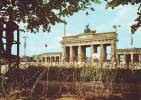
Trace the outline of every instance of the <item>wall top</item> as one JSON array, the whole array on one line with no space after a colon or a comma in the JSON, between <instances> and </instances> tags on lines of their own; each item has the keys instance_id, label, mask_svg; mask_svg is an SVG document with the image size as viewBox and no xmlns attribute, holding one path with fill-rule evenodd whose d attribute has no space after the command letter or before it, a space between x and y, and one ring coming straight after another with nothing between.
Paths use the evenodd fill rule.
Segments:
<instances>
[{"instance_id":1,"label":"wall top","mask_svg":"<svg viewBox=\"0 0 141 100\"><path fill-rule=\"evenodd\" d=\"M50 52L41 54L33 56L35 57L39 57L40 55L40 57L43 56L58 56L62 55L62 52Z\"/></svg>"},{"instance_id":2,"label":"wall top","mask_svg":"<svg viewBox=\"0 0 141 100\"><path fill-rule=\"evenodd\" d=\"M126 53L141 53L141 48L127 48L125 49L117 49L117 53L119 54Z\"/></svg>"}]
</instances>

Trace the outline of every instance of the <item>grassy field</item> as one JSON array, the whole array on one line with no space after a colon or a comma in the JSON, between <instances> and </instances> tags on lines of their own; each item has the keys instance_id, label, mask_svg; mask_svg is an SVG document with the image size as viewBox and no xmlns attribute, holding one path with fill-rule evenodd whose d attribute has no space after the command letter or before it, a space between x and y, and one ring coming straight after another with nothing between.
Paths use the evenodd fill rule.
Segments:
<instances>
[{"instance_id":1,"label":"grassy field","mask_svg":"<svg viewBox=\"0 0 141 100\"><path fill-rule=\"evenodd\" d=\"M37 100L37 98L43 100L45 100L45 98L51 98L51 100L57 99L60 100L91 100L140 100L141 96L141 70L121 69L111 69L95 68L91 67L75 68L64 68L66 67L61 68L55 67L51 68L39 67L29 67L28 69L20 70L22 69L17 69L12 72L7 73L4 77L8 77L8 79L2 80L0 81L4 81L2 86L1 84L1 97L6 97L11 99L9 100L15 100L18 98L22 98L24 99L21 100L25 100L24 97L25 98L29 100ZM14 99L11 98L13 97Z\"/></svg>"}]
</instances>

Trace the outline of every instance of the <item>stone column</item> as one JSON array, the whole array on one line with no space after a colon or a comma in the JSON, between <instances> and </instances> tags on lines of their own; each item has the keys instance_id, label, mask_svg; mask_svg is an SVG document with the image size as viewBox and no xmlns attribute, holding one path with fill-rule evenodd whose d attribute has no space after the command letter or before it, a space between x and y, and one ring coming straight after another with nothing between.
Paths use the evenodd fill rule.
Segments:
<instances>
[{"instance_id":1,"label":"stone column","mask_svg":"<svg viewBox=\"0 0 141 100\"><path fill-rule=\"evenodd\" d=\"M49 62L51 62L51 57L49 57Z\"/></svg>"},{"instance_id":2,"label":"stone column","mask_svg":"<svg viewBox=\"0 0 141 100\"><path fill-rule=\"evenodd\" d=\"M70 62L74 62L74 53L73 46L70 46Z\"/></svg>"},{"instance_id":3,"label":"stone column","mask_svg":"<svg viewBox=\"0 0 141 100\"><path fill-rule=\"evenodd\" d=\"M57 55L55 58L55 62L58 62Z\"/></svg>"},{"instance_id":4,"label":"stone column","mask_svg":"<svg viewBox=\"0 0 141 100\"><path fill-rule=\"evenodd\" d=\"M141 54L139 54L139 63L141 63Z\"/></svg>"},{"instance_id":5,"label":"stone column","mask_svg":"<svg viewBox=\"0 0 141 100\"><path fill-rule=\"evenodd\" d=\"M78 46L78 62L82 62L82 46Z\"/></svg>"},{"instance_id":6,"label":"stone column","mask_svg":"<svg viewBox=\"0 0 141 100\"><path fill-rule=\"evenodd\" d=\"M134 62L134 58L132 53L131 56L131 62Z\"/></svg>"},{"instance_id":7,"label":"stone column","mask_svg":"<svg viewBox=\"0 0 141 100\"><path fill-rule=\"evenodd\" d=\"M53 57L51 57L51 62L53 62Z\"/></svg>"},{"instance_id":8,"label":"stone column","mask_svg":"<svg viewBox=\"0 0 141 100\"><path fill-rule=\"evenodd\" d=\"M61 60L61 56L59 56L59 63Z\"/></svg>"},{"instance_id":9,"label":"stone column","mask_svg":"<svg viewBox=\"0 0 141 100\"><path fill-rule=\"evenodd\" d=\"M87 58L86 60L86 46L83 46L82 49L82 62L86 62Z\"/></svg>"},{"instance_id":10,"label":"stone column","mask_svg":"<svg viewBox=\"0 0 141 100\"><path fill-rule=\"evenodd\" d=\"M62 58L64 62L65 61L66 61L67 54L66 53L66 46L63 46Z\"/></svg>"},{"instance_id":11,"label":"stone column","mask_svg":"<svg viewBox=\"0 0 141 100\"><path fill-rule=\"evenodd\" d=\"M47 62L49 62L49 57L47 57Z\"/></svg>"},{"instance_id":12,"label":"stone column","mask_svg":"<svg viewBox=\"0 0 141 100\"><path fill-rule=\"evenodd\" d=\"M101 52L101 62L105 62L106 60L106 46L105 46L102 44L100 44Z\"/></svg>"},{"instance_id":13,"label":"stone column","mask_svg":"<svg viewBox=\"0 0 141 100\"><path fill-rule=\"evenodd\" d=\"M121 59L119 58L121 58L119 53L118 55L117 53L117 59L120 64Z\"/></svg>"},{"instance_id":14,"label":"stone column","mask_svg":"<svg viewBox=\"0 0 141 100\"><path fill-rule=\"evenodd\" d=\"M73 48L74 54L73 53L74 57L74 62L78 62L78 47L74 46Z\"/></svg>"},{"instance_id":15,"label":"stone column","mask_svg":"<svg viewBox=\"0 0 141 100\"><path fill-rule=\"evenodd\" d=\"M112 42L111 45L111 56L115 56L116 54L116 50L117 46L116 48L116 42Z\"/></svg>"},{"instance_id":16,"label":"stone column","mask_svg":"<svg viewBox=\"0 0 141 100\"><path fill-rule=\"evenodd\" d=\"M57 57L57 62L60 62L60 56Z\"/></svg>"}]
</instances>

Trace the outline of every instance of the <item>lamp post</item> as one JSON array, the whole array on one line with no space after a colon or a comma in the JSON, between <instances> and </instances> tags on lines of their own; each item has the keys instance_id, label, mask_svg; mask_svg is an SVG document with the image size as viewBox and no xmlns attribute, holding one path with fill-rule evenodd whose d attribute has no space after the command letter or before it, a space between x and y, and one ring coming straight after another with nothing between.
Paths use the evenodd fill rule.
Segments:
<instances>
[{"instance_id":1,"label":"lamp post","mask_svg":"<svg viewBox=\"0 0 141 100\"><path fill-rule=\"evenodd\" d=\"M28 36L24 36L23 39L24 37L24 57L26 57L26 53L27 41Z\"/></svg>"},{"instance_id":2,"label":"lamp post","mask_svg":"<svg viewBox=\"0 0 141 100\"><path fill-rule=\"evenodd\" d=\"M122 26L120 25L113 25L113 27L116 33L117 33L117 28Z\"/></svg>"},{"instance_id":3,"label":"lamp post","mask_svg":"<svg viewBox=\"0 0 141 100\"><path fill-rule=\"evenodd\" d=\"M67 29L66 25L67 27L67 24L65 18L64 19L65 23L64 21L64 38L66 35Z\"/></svg>"},{"instance_id":4,"label":"lamp post","mask_svg":"<svg viewBox=\"0 0 141 100\"><path fill-rule=\"evenodd\" d=\"M120 26L121 28L121 25L113 25L113 27L117 36L117 42L118 40L118 35L117 30Z\"/></svg>"}]
</instances>

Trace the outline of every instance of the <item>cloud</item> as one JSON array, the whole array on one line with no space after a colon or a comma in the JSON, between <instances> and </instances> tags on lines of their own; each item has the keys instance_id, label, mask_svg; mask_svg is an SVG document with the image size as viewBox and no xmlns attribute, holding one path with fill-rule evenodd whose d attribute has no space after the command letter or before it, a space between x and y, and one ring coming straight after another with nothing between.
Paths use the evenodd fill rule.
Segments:
<instances>
[{"instance_id":1,"label":"cloud","mask_svg":"<svg viewBox=\"0 0 141 100\"><path fill-rule=\"evenodd\" d=\"M104 29L104 33L105 32L113 31L112 25L110 24L106 24L108 25L101 24L103 25L99 25L95 28L97 33L99 33L103 32Z\"/></svg>"},{"instance_id":2,"label":"cloud","mask_svg":"<svg viewBox=\"0 0 141 100\"><path fill-rule=\"evenodd\" d=\"M57 48L57 45L56 47L53 43L52 45L48 45L47 48L47 49L51 50Z\"/></svg>"},{"instance_id":3,"label":"cloud","mask_svg":"<svg viewBox=\"0 0 141 100\"><path fill-rule=\"evenodd\" d=\"M56 42L60 42L62 40L62 36L57 36L54 38Z\"/></svg>"},{"instance_id":4,"label":"cloud","mask_svg":"<svg viewBox=\"0 0 141 100\"><path fill-rule=\"evenodd\" d=\"M120 6L116 9L114 9L115 11L115 16L113 19L112 18L110 23L106 25L102 25L98 27L99 29L104 30L108 30L112 29L113 30L112 26L115 25L120 25L120 27L121 25L120 30L124 31L123 30L127 31L125 32L127 33L131 33L131 27L130 29L131 25L133 25L135 23L134 20L135 19L137 14L136 14L138 7L139 6L126 5L128 6ZM108 27L110 28L107 28Z\"/></svg>"},{"instance_id":5,"label":"cloud","mask_svg":"<svg viewBox=\"0 0 141 100\"><path fill-rule=\"evenodd\" d=\"M111 22L110 20L109 23L106 23L98 25L97 26L96 28L97 32L102 32L104 30L105 32L108 31L106 32L111 31L115 30L113 29L113 25L121 25L121 28L119 29L124 29L128 30L129 33L131 29L130 30L130 26L134 23L134 19L136 18L136 13L138 6L133 6L129 5L127 6L120 6L112 10L111 9L109 13L109 10L110 9L106 10L108 13L108 14L112 13L111 14L110 19L111 17ZM113 17L112 18L111 16L115 16Z\"/></svg>"},{"instance_id":6,"label":"cloud","mask_svg":"<svg viewBox=\"0 0 141 100\"><path fill-rule=\"evenodd\" d=\"M135 17L137 9L137 6L130 6L126 7L128 6L123 6L118 12L116 16L112 22L112 24L126 25L128 25L128 24L133 22L133 20L137 17Z\"/></svg>"},{"instance_id":7,"label":"cloud","mask_svg":"<svg viewBox=\"0 0 141 100\"><path fill-rule=\"evenodd\" d=\"M100 25L96 27L96 31L99 32L101 32L101 30L105 30L106 26L103 24L104 25Z\"/></svg>"}]
</instances>

